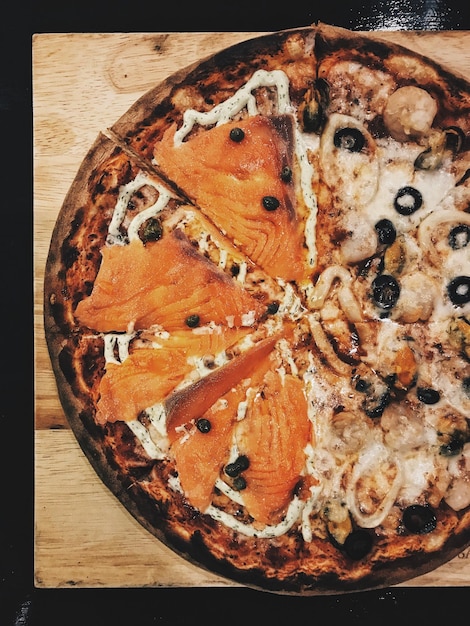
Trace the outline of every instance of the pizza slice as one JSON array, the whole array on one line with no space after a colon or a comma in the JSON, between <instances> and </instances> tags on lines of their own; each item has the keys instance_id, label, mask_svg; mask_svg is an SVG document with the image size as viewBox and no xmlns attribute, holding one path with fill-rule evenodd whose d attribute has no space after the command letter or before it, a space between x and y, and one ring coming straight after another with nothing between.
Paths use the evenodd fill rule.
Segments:
<instances>
[{"instance_id":1,"label":"pizza slice","mask_svg":"<svg viewBox=\"0 0 470 626\"><path fill-rule=\"evenodd\" d=\"M294 164L295 148L295 128L292 116L284 115L268 116L257 115L221 124L184 140L176 128L170 128L155 147L154 154L158 168L181 189L185 191L196 206L249 258L269 275L287 282L295 280L301 282L308 277L307 246L305 234L305 221L300 210L305 205L297 195L300 190L300 162ZM219 121L223 117L225 109L220 108ZM209 117L213 123L214 114Z\"/></svg>"}]
</instances>

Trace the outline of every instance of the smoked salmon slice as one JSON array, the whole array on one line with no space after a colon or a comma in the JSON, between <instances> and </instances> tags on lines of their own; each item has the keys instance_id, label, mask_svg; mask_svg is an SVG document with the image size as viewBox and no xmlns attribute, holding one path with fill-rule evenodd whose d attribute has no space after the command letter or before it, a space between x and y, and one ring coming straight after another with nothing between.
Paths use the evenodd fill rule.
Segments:
<instances>
[{"instance_id":1,"label":"smoked salmon slice","mask_svg":"<svg viewBox=\"0 0 470 626\"><path fill-rule=\"evenodd\" d=\"M219 399L244 379L249 378L270 354L279 338L278 334L274 335L259 342L217 370L192 384L170 395L166 401L167 428L170 441L174 438L178 428L201 416Z\"/></svg>"},{"instance_id":2,"label":"smoked salmon slice","mask_svg":"<svg viewBox=\"0 0 470 626\"><path fill-rule=\"evenodd\" d=\"M282 375L276 371L269 370L253 401L249 404L245 418L237 424L236 439L240 454L245 455L249 461L249 467L242 473L247 485L242 494L244 503L251 516L260 524L272 524L278 522L292 498L306 461L304 450L311 437L311 424L308 417L307 404L301 380L291 375Z\"/></svg>"},{"instance_id":3,"label":"smoked salmon slice","mask_svg":"<svg viewBox=\"0 0 470 626\"><path fill-rule=\"evenodd\" d=\"M167 338L158 338L157 347L146 347L135 349L121 364L112 362L107 364L105 373L100 383L100 397L98 404L97 421L101 423L120 420L125 421L135 420L143 410L163 400L194 368L194 364L189 357L215 356L235 343L244 336L245 330L227 329L223 333L219 332L199 334L189 330L176 332Z\"/></svg>"},{"instance_id":4,"label":"smoked salmon slice","mask_svg":"<svg viewBox=\"0 0 470 626\"><path fill-rule=\"evenodd\" d=\"M159 325L170 331L187 327L186 321L190 315L202 326L211 322L235 327L248 326L254 323L263 310L261 303L248 294L239 283L212 264L194 248L182 232L177 230L164 234L161 240L144 245L139 239L132 240L129 245L105 247L102 252L102 262L91 295L79 302L75 313L80 323L101 332L124 332Z\"/></svg>"},{"instance_id":5,"label":"smoked salmon slice","mask_svg":"<svg viewBox=\"0 0 470 626\"><path fill-rule=\"evenodd\" d=\"M178 145L174 144L175 127L171 127L156 146L154 152L157 163L163 174L184 190L190 199L254 262L273 277L287 281L305 278L305 265L302 251L305 247L302 225L296 211L296 198L293 169L295 143L293 121L288 114L270 117L254 116L240 121L223 124L201 132Z\"/></svg>"},{"instance_id":6,"label":"smoked salmon slice","mask_svg":"<svg viewBox=\"0 0 470 626\"><path fill-rule=\"evenodd\" d=\"M173 431L171 452L174 457L180 483L188 501L199 511L204 512L211 503L215 483L229 454L232 441L233 428L236 421L238 406L245 396L246 391L240 386L231 390L217 401L203 416L211 426L208 432L199 431L196 422L187 424Z\"/></svg>"},{"instance_id":7,"label":"smoked salmon slice","mask_svg":"<svg viewBox=\"0 0 470 626\"><path fill-rule=\"evenodd\" d=\"M191 369L183 352L173 351L171 361L166 350L157 350L149 348L136 350L121 364L109 363L100 384L100 396L96 418L99 423L112 422L119 420L126 421L135 420L143 410L156 403L170 393Z\"/></svg>"},{"instance_id":8,"label":"smoked salmon slice","mask_svg":"<svg viewBox=\"0 0 470 626\"><path fill-rule=\"evenodd\" d=\"M166 405L167 419L167 431L180 482L186 497L193 506L203 512L211 502L214 485L229 455L240 402L244 401L249 387L261 381L270 363L269 356L278 338L272 337L260 342L219 370L187 388L175 393ZM201 419L210 425L208 430L197 426Z\"/></svg>"}]
</instances>

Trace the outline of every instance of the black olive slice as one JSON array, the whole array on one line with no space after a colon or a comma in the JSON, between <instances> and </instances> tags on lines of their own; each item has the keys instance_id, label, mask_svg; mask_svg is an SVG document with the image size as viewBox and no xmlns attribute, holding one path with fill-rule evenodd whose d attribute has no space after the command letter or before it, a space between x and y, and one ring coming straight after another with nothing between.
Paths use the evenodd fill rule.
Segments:
<instances>
[{"instance_id":1,"label":"black olive slice","mask_svg":"<svg viewBox=\"0 0 470 626\"><path fill-rule=\"evenodd\" d=\"M235 127L230 130L229 136L232 141L236 143L240 142L244 139L245 135L244 131L240 128L239 127Z\"/></svg>"},{"instance_id":2,"label":"black olive slice","mask_svg":"<svg viewBox=\"0 0 470 626\"><path fill-rule=\"evenodd\" d=\"M204 418L199 418L196 422L196 426L199 431L204 434L210 432L211 428L211 423L208 419Z\"/></svg>"},{"instance_id":3,"label":"black olive slice","mask_svg":"<svg viewBox=\"0 0 470 626\"><path fill-rule=\"evenodd\" d=\"M199 315L195 314L190 314L185 320L186 325L190 328L195 328L199 325L200 321L200 319Z\"/></svg>"},{"instance_id":4,"label":"black olive slice","mask_svg":"<svg viewBox=\"0 0 470 626\"><path fill-rule=\"evenodd\" d=\"M447 287L447 291L450 299L454 305L461 306L469 302L470 302L470 276L458 276L451 280Z\"/></svg>"},{"instance_id":5,"label":"black olive slice","mask_svg":"<svg viewBox=\"0 0 470 626\"><path fill-rule=\"evenodd\" d=\"M347 150L350 152L360 152L363 148L365 144L365 138L362 132L358 128L352 127L345 127L347 128L338 129L334 135L334 145L338 148Z\"/></svg>"},{"instance_id":6,"label":"black olive slice","mask_svg":"<svg viewBox=\"0 0 470 626\"><path fill-rule=\"evenodd\" d=\"M350 533L344 542L343 549L347 556L353 560L360 560L371 551L373 544L373 539L370 533L363 529L358 529Z\"/></svg>"},{"instance_id":7,"label":"black olive slice","mask_svg":"<svg viewBox=\"0 0 470 626\"><path fill-rule=\"evenodd\" d=\"M457 250L464 248L470 243L470 226L466 224L460 224L451 229L448 236L448 241L449 245L452 249Z\"/></svg>"},{"instance_id":8,"label":"black olive slice","mask_svg":"<svg viewBox=\"0 0 470 626\"><path fill-rule=\"evenodd\" d=\"M240 471L238 467L235 462L226 465L225 470L224 470L227 475L228 476L233 478L237 476L239 476L238 475Z\"/></svg>"},{"instance_id":9,"label":"black olive slice","mask_svg":"<svg viewBox=\"0 0 470 626\"><path fill-rule=\"evenodd\" d=\"M405 509L402 520L405 528L414 534L426 534L432 532L437 527L437 519L432 508L428 506L418 505L411 505Z\"/></svg>"},{"instance_id":10,"label":"black olive slice","mask_svg":"<svg viewBox=\"0 0 470 626\"><path fill-rule=\"evenodd\" d=\"M380 244L386 245L391 244L395 241L396 237L396 230L393 224L390 220L386 219L382 219L375 224L375 229L377 233L378 239Z\"/></svg>"},{"instance_id":11,"label":"black olive slice","mask_svg":"<svg viewBox=\"0 0 470 626\"><path fill-rule=\"evenodd\" d=\"M428 405L436 404L440 399L440 394L437 390L430 388L418 387L417 392L417 396L419 400L425 404L430 404Z\"/></svg>"},{"instance_id":12,"label":"black olive slice","mask_svg":"<svg viewBox=\"0 0 470 626\"><path fill-rule=\"evenodd\" d=\"M248 457L244 455L240 455L237 460L237 464L240 469L240 471L244 471L249 468L250 464Z\"/></svg>"},{"instance_id":13,"label":"black olive slice","mask_svg":"<svg viewBox=\"0 0 470 626\"><path fill-rule=\"evenodd\" d=\"M372 288L373 298L375 302L380 308L388 310L394 307L400 295L400 287L397 281L393 276L386 274L381 274L375 278L372 284Z\"/></svg>"},{"instance_id":14,"label":"black olive slice","mask_svg":"<svg viewBox=\"0 0 470 626\"><path fill-rule=\"evenodd\" d=\"M246 488L247 484L245 478L242 476L238 476L234 479L233 484L233 488L238 491L244 490Z\"/></svg>"},{"instance_id":15,"label":"black olive slice","mask_svg":"<svg viewBox=\"0 0 470 626\"><path fill-rule=\"evenodd\" d=\"M421 193L416 189L410 186L406 186L399 189L394 200L394 207L397 212L402 215L411 215L422 206L423 200Z\"/></svg>"},{"instance_id":16,"label":"black olive slice","mask_svg":"<svg viewBox=\"0 0 470 626\"><path fill-rule=\"evenodd\" d=\"M280 303L276 301L272 301L274 302L269 303L267 307L267 312L269 315L273 315L277 313L279 309L280 305Z\"/></svg>"},{"instance_id":17,"label":"black olive slice","mask_svg":"<svg viewBox=\"0 0 470 626\"><path fill-rule=\"evenodd\" d=\"M242 472L249 468L249 459L245 455L241 455L232 463L230 463L225 466L225 473L229 476L233 478L237 477Z\"/></svg>"},{"instance_id":18,"label":"black olive slice","mask_svg":"<svg viewBox=\"0 0 470 626\"><path fill-rule=\"evenodd\" d=\"M262 200L263 207L268 211L273 211L277 209L280 205L279 201L276 197L272 196L264 196Z\"/></svg>"}]
</instances>

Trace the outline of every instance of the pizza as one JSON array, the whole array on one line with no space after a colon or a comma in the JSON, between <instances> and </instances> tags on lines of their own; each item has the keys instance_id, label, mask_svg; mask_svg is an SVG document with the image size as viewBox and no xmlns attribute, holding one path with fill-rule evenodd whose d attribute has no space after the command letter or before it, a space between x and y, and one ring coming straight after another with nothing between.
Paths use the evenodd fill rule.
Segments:
<instances>
[{"instance_id":1,"label":"pizza","mask_svg":"<svg viewBox=\"0 0 470 626\"><path fill-rule=\"evenodd\" d=\"M268 591L297 594L339 593L392 585L428 571L454 557L470 543L470 84L429 59L379 38L320 24L260 36L230 47L175 74L144 95L110 128L100 133L85 158L66 197L53 231L45 278L45 331L60 398L74 433L98 475L134 517L154 536L190 562L241 584Z\"/></svg>"}]
</instances>

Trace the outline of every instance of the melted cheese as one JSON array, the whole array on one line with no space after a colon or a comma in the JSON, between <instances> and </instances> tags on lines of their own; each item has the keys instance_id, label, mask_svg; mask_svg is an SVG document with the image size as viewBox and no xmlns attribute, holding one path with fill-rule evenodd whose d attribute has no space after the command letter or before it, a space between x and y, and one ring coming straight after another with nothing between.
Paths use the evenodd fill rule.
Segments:
<instances>
[{"instance_id":1,"label":"melted cheese","mask_svg":"<svg viewBox=\"0 0 470 626\"><path fill-rule=\"evenodd\" d=\"M323 178L329 187L333 189L347 209L365 206L376 195L380 171L380 164L376 157L375 142L362 124L352 117L336 113L331 115L321 136L319 156ZM356 128L366 139L367 150L353 151L337 148L334 143L335 132L344 128Z\"/></svg>"},{"instance_id":2,"label":"melted cheese","mask_svg":"<svg viewBox=\"0 0 470 626\"><path fill-rule=\"evenodd\" d=\"M377 141L377 162L380 168L377 192L365 208L365 216L371 224L375 224L379 219L389 219L394 224L398 234L415 230L426 216L434 211L455 185L455 179L447 168L442 168L432 171L415 170L413 157L422 151L422 147L410 143L403 145L390 138ZM421 209L410 215L401 215L394 209L394 200L398 190L408 186L416 188L422 194L423 202Z\"/></svg>"}]
</instances>

